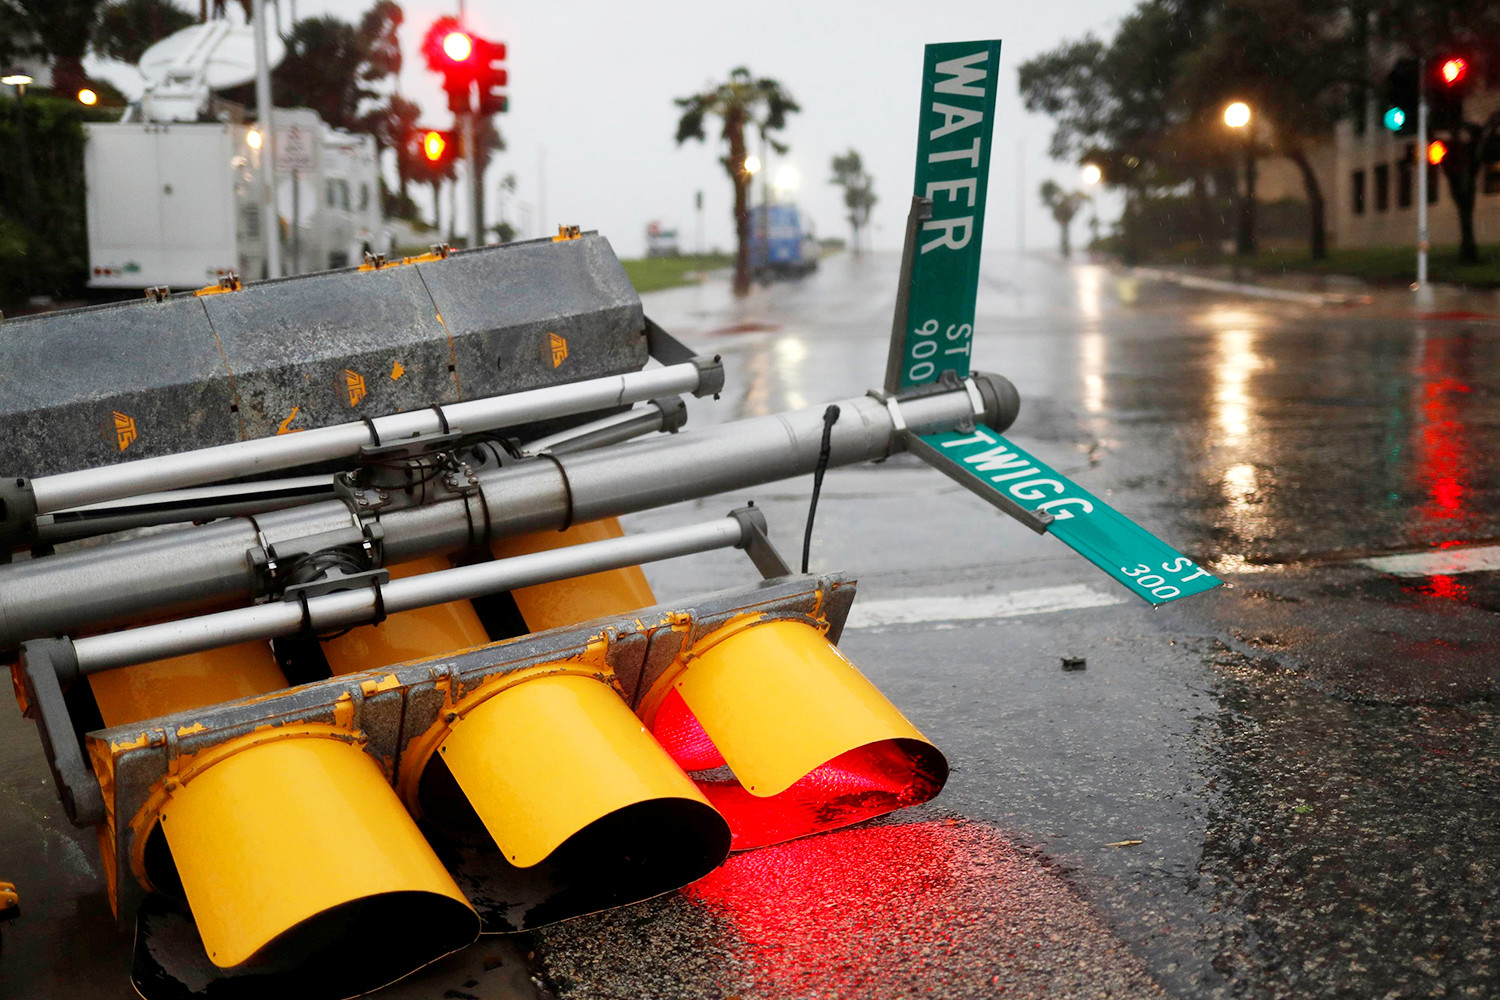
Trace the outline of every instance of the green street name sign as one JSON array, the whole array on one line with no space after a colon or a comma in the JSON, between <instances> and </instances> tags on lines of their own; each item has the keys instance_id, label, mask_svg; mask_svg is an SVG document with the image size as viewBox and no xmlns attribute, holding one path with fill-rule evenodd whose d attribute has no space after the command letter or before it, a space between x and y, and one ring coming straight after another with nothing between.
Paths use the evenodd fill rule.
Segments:
<instances>
[{"instance_id":1,"label":"green street name sign","mask_svg":"<svg viewBox=\"0 0 1500 1000\"><path fill-rule=\"evenodd\" d=\"M999 78L1000 40L934 44L926 45L914 194L931 202L930 217L913 222L918 227L909 233L910 280L905 292L904 343L892 353L892 364L901 366L891 387L899 391L933 381L949 370L964 378L969 372L992 134Z\"/></svg>"},{"instance_id":2,"label":"green street name sign","mask_svg":"<svg viewBox=\"0 0 1500 1000\"><path fill-rule=\"evenodd\" d=\"M1028 511L1050 514L1053 519L1045 529L1143 599L1156 606L1218 587L1223 582L1043 462L983 425L971 430L922 435L919 440L931 448L920 450L923 458L1004 510L1018 505Z\"/></svg>"}]
</instances>

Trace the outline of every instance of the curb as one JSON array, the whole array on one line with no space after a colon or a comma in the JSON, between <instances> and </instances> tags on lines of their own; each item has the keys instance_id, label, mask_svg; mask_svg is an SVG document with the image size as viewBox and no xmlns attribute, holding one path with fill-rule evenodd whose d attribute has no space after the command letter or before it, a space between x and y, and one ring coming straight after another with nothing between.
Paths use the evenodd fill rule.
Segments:
<instances>
[{"instance_id":1,"label":"curb","mask_svg":"<svg viewBox=\"0 0 1500 1000\"><path fill-rule=\"evenodd\" d=\"M1291 290L1208 278L1185 273L1142 267L1128 268L1130 274L1149 280L1161 281L1195 289L1228 293L1316 306L1340 306L1370 304L1373 300L1371 296L1338 293L1302 292Z\"/></svg>"}]
</instances>

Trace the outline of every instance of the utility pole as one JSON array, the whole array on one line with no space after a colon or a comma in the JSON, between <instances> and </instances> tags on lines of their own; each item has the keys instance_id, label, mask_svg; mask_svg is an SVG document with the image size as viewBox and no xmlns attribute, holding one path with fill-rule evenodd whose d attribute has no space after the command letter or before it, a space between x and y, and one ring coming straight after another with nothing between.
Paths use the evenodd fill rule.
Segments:
<instances>
[{"instance_id":1,"label":"utility pole","mask_svg":"<svg viewBox=\"0 0 1500 1000\"><path fill-rule=\"evenodd\" d=\"M468 195L468 210L470 217L470 232L469 247L477 247L483 245L483 226L480 209L480 185L482 180L479 174L479 160L476 139L476 112L471 111L462 115L462 139L464 147L469 184Z\"/></svg>"},{"instance_id":2,"label":"utility pole","mask_svg":"<svg viewBox=\"0 0 1500 1000\"><path fill-rule=\"evenodd\" d=\"M1430 165L1427 160L1428 128L1428 103L1426 82L1425 57L1418 56L1418 116L1417 145L1415 157L1418 174L1417 197L1417 277L1412 289L1420 295L1427 295L1429 234L1428 227L1428 182Z\"/></svg>"},{"instance_id":3,"label":"utility pole","mask_svg":"<svg viewBox=\"0 0 1500 1000\"><path fill-rule=\"evenodd\" d=\"M252 13L254 24L257 114L262 135L261 156L262 203L261 208L262 229L265 241L265 259L268 278L280 277L282 273L280 254L279 228L274 171L275 137L266 35L265 7L264 0L253 0Z\"/></svg>"}]
</instances>

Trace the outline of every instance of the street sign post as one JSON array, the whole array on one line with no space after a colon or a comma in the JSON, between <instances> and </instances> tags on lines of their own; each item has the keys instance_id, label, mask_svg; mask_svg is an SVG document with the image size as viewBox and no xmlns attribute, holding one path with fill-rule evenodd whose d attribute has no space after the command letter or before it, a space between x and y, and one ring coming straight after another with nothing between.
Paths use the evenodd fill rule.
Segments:
<instances>
[{"instance_id":1,"label":"street sign post","mask_svg":"<svg viewBox=\"0 0 1500 1000\"><path fill-rule=\"evenodd\" d=\"M915 179L913 211L903 263L901 295L885 387L891 393L934 381L950 370L961 378L969 374L975 305L974 289L978 280L991 142L999 78L1000 40L929 44L925 53Z\"/></svg>"},{"instance_id":2,"label":"street sign post","mask_svg":"<svg viewBox=\"0 0 1500 1000\"><path fill-rule=\"evenodd\" d=\"M884 391L898 399L941 379L962 380L969 376L1001 42L993 40L928 45L925 52L914 196L909 217ZM1218 587L1221 581L1051 467L983 425L941 433L903 435L908 450L1035 531L1051 533L1144 600L1157 605Z\"/></svg>"}]
</instances>

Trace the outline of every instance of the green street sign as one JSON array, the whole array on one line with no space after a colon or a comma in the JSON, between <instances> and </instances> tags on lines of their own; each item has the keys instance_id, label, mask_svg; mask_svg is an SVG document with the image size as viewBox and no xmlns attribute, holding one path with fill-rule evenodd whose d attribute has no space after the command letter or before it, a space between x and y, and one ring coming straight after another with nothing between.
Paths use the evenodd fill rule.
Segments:
<instances>
[{"instance_id":1,"label":"green street sign","mask_svg":"<svg viewBox=\"0 0 1500 1000\"><path fill-rule=\"evenodd\" d=\"M1216 588L1221 581L1060 473L982 424L972 430L920 435L914 451L931 464L1008 513L1040 512L1054 518L1044 528L1141 598L1156 606Z\"/></svg>"},{"instance_id":2,"label":"green street sign","mask_svg":"<svg viewBox=\"0 0 1500 1000\"><path fill-rule=\"evenodd\" d=\"M909 220L901 291L885 387L896 392L937 380L947 370L963 378L969 374L987 183L999 77L1000 40L934 44L926 45L917 149L913 218Z\"/></svg>"}]
</instances>

